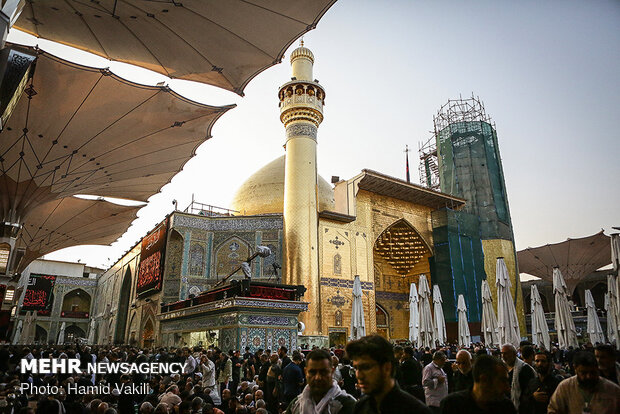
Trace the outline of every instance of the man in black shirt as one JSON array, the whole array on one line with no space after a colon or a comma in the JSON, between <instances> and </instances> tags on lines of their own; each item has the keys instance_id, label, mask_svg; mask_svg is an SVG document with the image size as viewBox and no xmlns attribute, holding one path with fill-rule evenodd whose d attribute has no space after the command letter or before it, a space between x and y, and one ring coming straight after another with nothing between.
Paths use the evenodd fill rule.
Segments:
<instances>
[{"instance_id":1,"label":"man in black shirt","mask_svg":"<svg viewBox=\"0 0 620 414\"><path fill-rule=\"evenodd\" d=\"M430 363L432 362L432 353L429 347L425 347L424 351L420 358L423 368L424 367Z\"/></svg>"},{"instance_id":2,"label":"man in black shirt","mask_svg":"<svg viewBox=\"0 0 620 414\"><path fill-rule=\"evenodd\" d=\"M296 397L300 394L304 383L304 374L300 366L302 359L300 354L293 354L292 363L289 363L283 370L282 377L284 400L286 406Z\"/></svg>"},{"instance_id":3,"label":"man in black shirt","mask_svg":"<svg viewBox=\"0 0 620 414\"><path fill-rule=\"evenodd\" d=\"M279 350L278 351L278 355L281 361L281 368L284 369L291 361L287 354L288 350L285 346L281 346Z\"/></svg>"},{"instance_id":4,"label":"man in black shirt","mask_svg":"<svg viewBox=\"0 0 620 414\"><path fill-rule=\"evenodd\" d=\"M516 414L515 406L512 403L506 396L510 388L510 384L508 380L508 372L505 364L500 360L489 355L482 355L477 358L472 370L474 382L471 390L466 390L457 392L450 394L441 401L441 414Z\"/></svg>"},{"instance_id":5,"label":"man in black shirt","mask_svg":"<svg viewBox=\"0 0 620 414\"><path fill-rule=\"evenodd\" d=\"M534 360L535 368L538 376L529 382L527 387L524 391L524 396L522 404L519 408L519 412L525 414L546 414L549 401L560 381L552 372L552 357L550 353L545 351L540 351L535 355Z\"/></svg>"},{"instance_id":6,"label":"man in black shirt","mask_svg":"<svg viewBox=\"0 0 620 414\"><path fill-rule=\"evenodd\" d=\"M456 354L456 362L453 369L453 388L452 392L456 392L470 389L473 385L472 362L471 354L468 351L463 349Z\"/></svg>"},{"instance_id":7,"label":"man in black shirt","mask_svg":"<svg viewBox=\"0 0 620 414\"><path fill-rule=\"evenodd\" d=\"M422 401L424 400L424 391L422 387L422 367L419 361L414 358L414 351L412 347L406 347L404 350L404 357L400 365L401 377L400 384L403 389Z\"/></svg>"},{"instance_id":8,"label":"man in black shirt","mask_svg":"<svg viewBox=\"0 0 620 414\"><path fill-rule=\"evenodd\" d=\"M594 352L601 376L608 380L613 382L617 385L620 385L620 364L616 360L616 351L612 345L606 344L601 344L596 347Z\"/></svg>"},{"instance_id":9,"label":"man in black shirt","mask_svg":"<svg viewBox=\"0 0 620 414\"><path fill-rule=\"evenodd\" d=\"M355 371L360 389L365 394L355 405L354 414L386 414L390 413L399 414L431 414L430 410L421 402L411 395L401 390L394 378L396 363L392 346L386 339L378 335L371 335L349 343L346 347L346 353L351 358L353 367Z\"/></svg>"}]
</instances>

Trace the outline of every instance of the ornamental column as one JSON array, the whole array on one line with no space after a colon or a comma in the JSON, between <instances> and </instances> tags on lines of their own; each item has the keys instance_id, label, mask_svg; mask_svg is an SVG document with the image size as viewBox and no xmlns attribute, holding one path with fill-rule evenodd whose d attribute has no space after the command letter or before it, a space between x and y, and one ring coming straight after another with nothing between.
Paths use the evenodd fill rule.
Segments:
<instances>
[{"instance_id":1,"label":"ornamental column","mask_svg":"<svg viewBox=\"0 0 620 414\"><path fill-rule=\"evenodd\" d=\"M310 302L308 312L301 314L300 318L306 327L304 335L319 335L321 330L318 258L318 210L316 149L317 143L316 139L318 126L323 121L324 89L312 76L314 57L311 51L303 46L303 40L300 47L291 53L292 79L280 87L279 94L280 119L286 129L285 149L286 153L284 195L284 243L285 257L282 281L286 284L304 285L307 289L304 300Z\"/></svg>"}]
</instances>

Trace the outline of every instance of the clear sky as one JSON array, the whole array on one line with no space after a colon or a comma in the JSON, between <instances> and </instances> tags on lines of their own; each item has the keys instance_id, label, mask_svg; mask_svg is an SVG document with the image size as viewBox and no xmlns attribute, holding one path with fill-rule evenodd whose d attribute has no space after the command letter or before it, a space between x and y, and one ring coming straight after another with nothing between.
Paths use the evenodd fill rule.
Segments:
<instances>
[{"instance_id":1,"label":"clear sky","mask_svg":"<svg viewBox=\"0 0 620 414\"><path fill-rule=\"evenodd\" d=\"M349 178L366 168L405 178L404 145L416 150L410 154L412 181L417 182L418 145L429 138L435 112L450 98L479 96L496 124L517 247L519 249L585 236L620 225L620 104L620 2L614 1L400 1L339 0L304 39L315 56L314 76L327 88L325 119L318 133L318 172L329 181L332 175ZM125 235L110 247L79 246L50 254L46 258L86 262L91 265L108 267L172 210L172 199L178 200L180 209L187 207L193 194L197 201L227 208L238 186L253 172L283 153L284 129L279 120L276 88L290 78L289 51L283 63L263 72L248 85L245 97L186 81L167 81L172 88L193 100L216 105L235 103L239 106L225 114L213 128L213 138L200 147L197 154L160 194L154 195ZM110 68L120 75L136 82L153 84L167 78L146 71L111 62L13 32L8 40L34 44L70 60Z\"/></svg>"}]
</instances>

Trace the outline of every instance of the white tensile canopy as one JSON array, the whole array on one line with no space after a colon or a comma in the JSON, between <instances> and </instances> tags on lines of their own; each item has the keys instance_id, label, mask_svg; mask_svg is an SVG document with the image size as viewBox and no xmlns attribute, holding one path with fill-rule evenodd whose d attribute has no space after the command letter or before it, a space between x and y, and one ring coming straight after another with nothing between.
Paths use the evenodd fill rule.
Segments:
<instances>
[{"instance_id":1,"label":"white tensile canopy","mask_svg":"<svg viewBox=\"0 0 620 414\"><path fill-rule=\"evenodd\" d=\"M58 342L56 342L60 345L64 344L65 340L65 336L66 322L63 322L61 325L60 330L58 336Z\"/></svg>"},{"instance_id":2,"label":"white tensile canopy","mask_svg":"<svg viewBox=\"0 0 620 414\"><path fill-rule=\"evenodd\" d=\"M608 340L616 345L616 349L620 350L620 327L618 285L618 280L616 276L610 274L607 278L607 289L605 305L607 320L607 324Z\"/></svg>"},{"instance_id":3,"label":"white tensile canopy","mask_svg":"<svg viewBox=\"0 0 620 414\"><path fill-rule=\"evenodd\" d=\"M501 345L508 343L518 348L520 341L519 323L516 315L516 311L511 291L511 284L509 274L503 258L498 257L496 264L496 280L498 304L498 331L499 341Z\"/></svg>"},{"instance_id":4,"label":"white tensile canopy","mask_svg":"<svg viewBox=\"0 0 620 414\"><path fill-rule=\"evenodd\" d=\"M436 342L440 345L444 345L446 342L446 327L442 304L443 302L440 290L438 285L433 285L433 291L434 333L434 338Z\"/></svg>"},{"instance_id":5,"label":"white tensile canopy","mask_svg":"<svg viewBox=\"0 0 620 414\"><path fill-rule=\"evenodd\" d=\"M25 247L26 251L21 263L20 269L32 261L46 254L66 247L83 244L110 244L120 237L135 218L141 206L124 206L111 203L101 200L89 200L72 197L67 197L57 200L50 201L36 207L23 226L21 237L18 242L20 246Z\"/></svg>"},{"instance_id":6,"label":"white tensile canopy","mask_svg":"<svg viewBox=\"0 0 620 414\"><path fill-rule=\"evenodd\" d=\"M12 344L15 345L19 344L20 343L21 335L23 328L23 324L22 320L19 320L17 326L15 330L15 333L13 337Z\"/></svg>"},{"instance_id":7,"label":"white tensile canopy","mask_svg":"<svg viewBox=\"0 0 620 414\"><path fill-rule=\"evenodd\" d=\"M419 309L417 289L415 283L412 282L410 285L409 304L410 317L409 322L409 339L411 343L415 343L417 341L419 334Z\"/></svg>"},{"instance_id":8,"label":"white tensile canopy","mask_svg":"<svg viewBox=\"0 0 620 414\"><path fill-rule=\"evenodd\" d=\"M109 244L125 231L136 216L138 207L109 206L98 200L75 200L73 196L79 194L144 201L164 187L195 153L197 147L211 137L211 130L216 120L234 106L215 107L192 102L163 86L151 87L129 82L105 70L77 65L31 48L18 48L38 56L33 76L0 134L0 183L0 215L11 222L20 222L24 227L16 246L26 249L25 256L15 268L19 272L40 255L62 248L80 244Z\"/></svg>"},{"instance_id":9,"label":"white tensile canopy","mask_svg":"<svg viewBox=\"0 0 620 414\"><path fill-rule=\"evenodd\" d=\"M15 28L35 36L78 48L106 58L146 68L170 77L202 82L242 94L249 81L264 70L281 61L285 51L298 37L315 28L321 18L336 0L257 0L253 1L233 0L185 0L181 1L109 0L88 1L72 0L28 1L15 24Z\"/></svg>"},{"instance_id":10,"label":"white tensile canopy","mask_svg":"<svg viewBox=\"0 0 620 414\"><path fill-rule=\"evenodd\" d=\"M351 339L353 340L363 338L366 334L364 316L364 312L362 298L362 290L361 283L359 275L356 275L354 279L352 294L353 292L352 312L351 321Z\"/></svg>"},{"instance_id":11,"label":"white tensile canopy","mask_svg":"<svg viewBox=\"0 0 620 414\"><path fill-rule=\"evenodd\" d=\"M568 288L567 292L570 297L576 286L587 276L611 262L609 245L611 239L601 231L594 235L581 238L568 239L563 242L525 249L517 253L519 271L538 277L549 282L553 282L553 267L559 267Z\"/></svg>"},{"instance_id":12,"label":"white tensile canopy","mask_svg":"<svg viewBox=\"0 0 620 414\"><path fill-rule=\"evenodd\" d=\"M419 308L420 325L419 330L419 335L417 343L417 347L434 347L433 330L434 330L430 304L431 298L431 292L425 275L423 273L419 278L418 286Z\"/></svg>"},{"instance_id":13,"label":"white tensile canopy","mask_svg":"<svg viewBox=\"0 0 620 414\"><path fill-rule=\"evenodd\" d=\"M458 344L463 347L469 347L471 344L470 330L469 329L467 315L467 309L464 297L461 293L458 297L457 307L458 323Z\"/></svg>"},{"instance_id":14,"label":"white tensile canopy","mask_svg":"<svg viewBox=\"0 0 620 414\"><path fill-rule=\"evenodd\" d=\"M571 314L567 296L567 287L559 268L553 268L553 288L555 299L555 328L558 338L558 345L560 349L566 349L571 346L575 348L578 346L578 342L574 322Z\"/></svg>"},{"instance_id":15,"label":"white tensile canopy","mask_svg":"<svg viewBox=\"0 0 620 414\"><path fill-rule=\"evenodd\" d=\"M500 345L498 335L498 324L496 315L494 310L492 296L487 280L483 280L481 289L482 299L482 316L481 327L484 338L485 345L489 347L498 346Z\"/></svg>"},{"instance_id":16,"label":"white tensile canopy","mask_svg":"<svg viewBox=\"0 0 620 414\"><path fill-rule=\"evenodd\" d=\"M541 298L537 286L533 283L531 286L531 322L532 340L533 344L550 351L550 339L549 330L544 311Z\"/></svg>"},{"instance_id":17,"label":"white tensile canopy","mask_svg":"<svg viewBox=\"0 0 620 414\"><path fill-rule=\"evenodd\" d=\"M602 330L598 316L596 312L596 306L592 295L590 290L585 290L585 299L587 311L587 330L589 337L590 342L593 344L599 343L603 344L605 342L603 330Z\"/></svg>"}]
</instances>

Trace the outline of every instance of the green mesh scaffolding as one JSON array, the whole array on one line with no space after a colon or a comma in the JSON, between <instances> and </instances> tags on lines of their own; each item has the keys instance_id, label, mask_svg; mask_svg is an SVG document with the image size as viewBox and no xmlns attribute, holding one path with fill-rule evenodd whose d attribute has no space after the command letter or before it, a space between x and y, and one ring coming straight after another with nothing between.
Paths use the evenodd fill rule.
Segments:
<instances>
[{"instance_id":1,"label":"green mesh scaffolding","mask_svg":"<svg viewBox=\"0 0 620 414\"><path fill-rule=\"evenodd\" d=\"M482 279L486 279L484 267L484 259L480 234L480 224L478 216L462 211L456 211L449 209L443 209L432 212L433 239L435 252L431 275L434 284L438 284L442 293L444 313L447 322L457 322L456 308L458 295L463 294L468 305L468 318L470 322L479 322L481 318L481 302L480 291Z\"/></svg>"},{"instance_id":2,"label":"green mesh scaffolding","mask_svg":"<svg viewBox=\"0 0 620 414\"><path fill-rule=\"evenodd\" d=\"M479 322L481 318L481 281L486 278L482 240L495 239L513 240L513 235L496 132L480 101L473 98L469 100L449 101L435 118L435 133L440 187L441 191L466 199L466 206L460 211L445 209L436 211L432 214L435 255L431 269L433 282L439 285L444 301L444 310L447 322L457 322L456 309L458 295L463 294L467 302L469 322Z\"/></svg>"},{"instance_id":3,"label":"green mesh scaffolding","mask_svg":"<svg viewBox=\"0 0 620 414\"><path fill-rule=\"evenodd\" d=\"M484 239L501 239L512 240L512 233L501 163L497 142L497 136L494 129L489 123L481 121L473 122L456 122L439 131L437 138L440 184L441 191L466 199L467 201L464 211L478 216L480 220L480 236Z\"/></svg>"}]
</instances>

